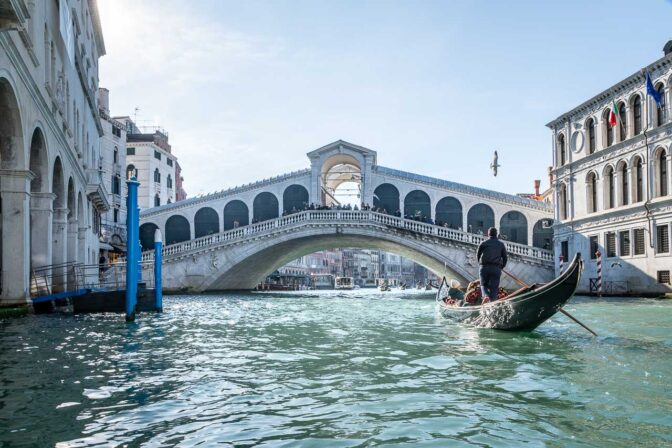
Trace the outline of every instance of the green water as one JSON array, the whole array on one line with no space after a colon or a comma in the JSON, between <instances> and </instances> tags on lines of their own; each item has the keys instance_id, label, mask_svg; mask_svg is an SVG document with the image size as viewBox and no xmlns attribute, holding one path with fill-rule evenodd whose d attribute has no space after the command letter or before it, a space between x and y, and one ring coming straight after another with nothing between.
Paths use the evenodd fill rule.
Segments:
<instances>
[{"instance_id":1,"label":"green water","mask_svg":"<svg viewBox=\"0 0 672 448\"><path fill-rule=\"evenodd\" d=\"M471 329L453 325L437 316L432 295L358 290L345 292L183 296L166 298L164 314L141 314L135 324L126 324L120 315L44 315L0 320L0 446L50 447L111 446L208 446L343 447L349 446L644 447L672 446L672 301L575 299L567 308L601 335L596 339L560 315L530 334Z\"/></svg>"}]
</instances>

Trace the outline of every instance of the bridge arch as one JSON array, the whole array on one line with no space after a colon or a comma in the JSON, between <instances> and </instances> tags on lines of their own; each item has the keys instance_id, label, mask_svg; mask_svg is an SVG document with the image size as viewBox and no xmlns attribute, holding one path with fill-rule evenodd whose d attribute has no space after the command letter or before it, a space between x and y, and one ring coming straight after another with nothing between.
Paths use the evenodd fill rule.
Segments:
<instances>
[{"instance_id":1,"label":"bridge arch","mask_svg":"<svg viewBox=\"0 0 672 448\"><path fill-rule=\"evenodd\" d=\"M261 222L279 217L279 205L277 197L273 193L267 192L257 194L253 201L253 222Z\"/></svg>"},{"instance_id":2,"label":"bridge arch","mask_svg":"<svg viewBox=\"0 0 672 448\"><path fill-rule=\"evenodd\" d=\"M541 219L536 222L533 228L533 246L539 248L549 250L553 249L553 228L550 226L545 226L543 222L550 220L546 219Z\"/></svg>"},{"instance_id":3,"label":"bridge arch","mask_svg":"<svg viewBox=\"0 0 672 448\"><path fill-rule=\"evenodd\" d=\"M431 201L429 195L425 192L421 190L413 190L406 195L404 201L404 215L412 218L415 217L431 219Z\"/></svg>"},{"instance_id":4,"label":"bridge arch","mask_svg":"<svg viewBox=\"0 0 672 448\"><path fill-rule=\"evenodd\" d=\"M487 233L488 228L495 226L494 210L491 207L483 203L479 203L470 208L467 217L467 231L473 233Z\"/></svg>"},{"instance_id":5,"label":"bridge arch","mask_svg":"<svg viewBox=\"0 0 672 448\"><path fill-rule=\"evenodd\" d=\"M526 245L528 244L528 225L526 217L521 212L515 211L509 211L502 216L500 220L499 232L505 240Z\"/></svg>"},{"instance_id":6,"label":"bridge arch","mask_svg":"<svg viewBox=\"0 0 672 448\"><path fill-rule=\"evenodd\" d=\"M437 202L435 213L435 223L438 225L444 225L452 229L462 229L463 223L463 207L459 200L453 197L448 196L443 198Z\"/></svg>"},{"instance_id":7,"label":"bridge arch","mask_svg":"<svg viewBox=\"0 0 672 448\"><path fill-rule=\"evenodd\" d=\"M154 240L155 232L158 228L158 226L152 222L148 222L142 224L139 229L139 237L141 245L143 251L150 250L154 249Z\"/></svg>"},{"instance_id":8,"label":"bridge arch","mask_svg":"<svg viewBox=\"0 0 672 448\"><path fill-rule=\"evenodd\" d=\"M197 238L213 234L219 233L219 215L212 207L202 207L196 213L194 219L194 226L195 238Z\"/></svg>"},{"instance_id":9,"label":"bridge arch","mask_svg":"<svg viewBox=\"0 0 672 448\"><path fill-rule=\"evenodd\" d=\"M172 215L167 220L165 226L165 239L166 245L168 245L190 240L191 238L190 225L188 219L181 215Z\"/></svg>"},{"instance_id":10,"label":"bridge arch","mask_svg":"<svg viewBox=\"0 0 672 448\"><path fill-rule=\"evenodd\" d=\"M381 209L390 214L400 210L400 197L399 190L393 185L389 183L385 183L378 185L374 191L373 202L372 207L376 210Z\"/></svg>"},{"instance_id":11,"label":"bridge arch","mask_svg":"<svg viewBox=\"0 0 672 448\"><path fill-rule=\"evenodd\" d=\"M303 185L293 184L286 188L283 193L283 209L284 213L294 213L305 209L309 202L309 192Z\"/></svg>"},{"instance_id":12,"label":"bridge arch","mask_svg":"<svg viewBox=\"0 0 672 448\"><path fill-rule=\"evenodd\" d=\"M225 205L224 210L224 231L232 229L239 226L247 226L249 223L249 210L247 204L240 200L232 200Z\"/></svg>"}]
</instances>

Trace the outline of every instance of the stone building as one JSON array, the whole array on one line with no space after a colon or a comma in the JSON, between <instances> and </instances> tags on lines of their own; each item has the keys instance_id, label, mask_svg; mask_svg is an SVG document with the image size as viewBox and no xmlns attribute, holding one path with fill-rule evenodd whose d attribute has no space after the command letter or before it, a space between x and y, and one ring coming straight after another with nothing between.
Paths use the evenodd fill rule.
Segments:
<instances>
[{"instance_id":1,"label":"stone building","mask_svg":"<svg viewBox=\"0 0 672 448\"><path fill-rule=\"evenodd\" d=\"M63 262L94 263L98 262L100 215L109 209L108 195L99 169L99 139L103 132L98 114L97 98L98 84L98 58L106 54L96 0L29 1L21 0L0 0L0 189L2 220L2 265L0 305L25 303L30 293L30 270L55 264L60 267L47 270L54 275L52 290L57 291L76 286L76 279L66 274Z\"/></svg>"},{"instance_id":2,"label":"stone building","mask_svg":"<svg viewBox=\"0 0 672 448\"><path fill-rule=\"evenodd\" d=\"M127 133L126 160L126 173L127 177L135 176L140 183L138 194L138 201L140 209L146 209L176 202L177 157L173 156L168 134L165 130L159 128L145 129L141 130L128 116L116 118L125 124Z\"/></svg>"},{"instance_id":3,"label":"stone building","mask_svg":"<svg viewBox=\"0 0 672 448\"><path fill-rule=\"evenodd\" d=\"M125 181L126 153L126 129L124 123L110 117L109 102L109 90L100 87L98 93L100 122L103 129L103 135L100 140L100 166L110 205L110 210L101 215L100 251L102 256L109 262L114 261L117 257L126 252L126 185Z\"/></svg>"},{"instance_id":4,"label":"stone building","mask_svg":"<svg viewBox=\"0 0 672 448\"><path fill-rule=\"evenodd\" d=\"M672 85L672 40L665 45L664 56L555 119L547 125L553 133L553 147L555 200L554 246L556 253L556 272L559 268L560 254L566 262L577 252L582 252L586 261L586 268L580 287L580 292L587 292L596 287L596 251L600 251L603 257L603 292L610 293L652 294L670 291L670 273L672 262L669 237L672 223L671 167L672 122L670 118L670 92ZM647 72L655 89L661 96L660 107L647 92ZM618 118L613 128L609 122L612 111Z\"/></svg>"}]
</instances>

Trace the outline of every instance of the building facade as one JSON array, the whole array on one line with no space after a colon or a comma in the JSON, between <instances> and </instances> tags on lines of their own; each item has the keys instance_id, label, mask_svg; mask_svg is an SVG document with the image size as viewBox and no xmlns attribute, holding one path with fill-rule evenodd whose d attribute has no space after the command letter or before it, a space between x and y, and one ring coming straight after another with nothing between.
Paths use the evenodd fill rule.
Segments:
<instances>
[{"instance_id":1,"label":"building facade","mask_svg":"<svg viewBox=\"0 0 672 448\"><path fill-rule=\"evenodd\" d=\"M98 96L100 121L103 131L103 135L100 140L100 167L104 184L107 192L110 209L101 215L100 251L102 257L108 262L112 262L126 251L127 236L126 231L126 197L127 189L125 180L126 154L126 129L124 123L110 117L109 102L109 91L104 88L99 88Z\"/></svg>"},{"instance_id":2,"label":"building facade","mask_svg":"<svg viewBox=\"0 0 672 448\"><path fill-rule=\"evenodd\" d=\"M597 291L597 251L602 255L602 292L606 294L656 294L670 291L670 272L672 265L669 240L672 229L671 163L672 127L670 112L672 77L672 41L665 46L663 57L547 124L553 134L553 173L555 196L554 248L556 253L556 271L560 269L560 255L565 263L577 252L583 253L586 268L579 288L580 292ZM661 98L660 105L647 92L647 73Z\"/></svg>"},{"instance_id":3,"label":"building facade","mask_svg":"<svg viewBox=\"0 0 672 448\"><path fill-rule=\"evenodd\" d=\"M1 0L0 9L0 181L2 244L0 305L25 303L30 294L30 274L33 269L47 267L53 292L76 286L76 279L67 275L68 271L62 267L51 269L52 265L62 266L66 262L91 264L98 262L100 215L109 209L108 197L99 168L99 139L102 133L97 104L98 78L98 59L106 53L95 0L82 1L68 0L41 2L18 0Z\"/></svg>"},{"instance_id":4,"label":"building facade","mask_svg":"<svg viewBox=\"0 0 672 448\"><path fill-rule=\"evenodd\" d=\"M149 132L140 130L129 117L121 117L117 119L125 124L127 133L126 160L126 173L127 177L135 176L140 183L138 194L138 201L140 209L146 209L176 202L177 183L177 159L172 153L172 148L168 141L168 134L165 130L156 128Z\"/></svg>"}]
</instances>

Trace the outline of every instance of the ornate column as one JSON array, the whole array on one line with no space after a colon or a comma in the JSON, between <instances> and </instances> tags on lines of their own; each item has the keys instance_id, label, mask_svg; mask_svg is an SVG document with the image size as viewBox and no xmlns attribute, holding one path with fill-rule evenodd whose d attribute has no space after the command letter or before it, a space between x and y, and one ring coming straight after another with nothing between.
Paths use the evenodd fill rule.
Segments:
<instances>
[{"instance_id":1,"label":"ornate column","mask_svg":"<svg viewBox=\"0 0 672 448\"><path fill-rule=\"evenodd\" d=\"M0 306L24 304L29 300L30 267L30 182L34 176L30 171L20 170L0 170L0 189L2 201L2 273L2 287L0 297Z\"/></svg>"},{"instance_id":2,"label":"ornate column","mask_svg":"<svg viewBox=\"0 0 672 448\"><path fill-rule=\"evenodd\" d=\"M67 226L67 263L77 263L78 247L78 220L75 218L69 218ZM76 280L75 271L72 266L69 266L67 270L67 290L72 290L76 289Z\"/></svg>"},{"instance_id":3,"label":"ornate column","mask_svg":"<svg viewBox=\"0 0 672 448\"><path fill-rule=\"evenodd\" d=\"M52 264L62 266L52 267L52 292L61 292L65 291L66 281L65 270L62 264L65 263L67 256L67 234L66 236L68 208L57 208L53 211L52 234Z\"/></svg>"}]
</instances>

